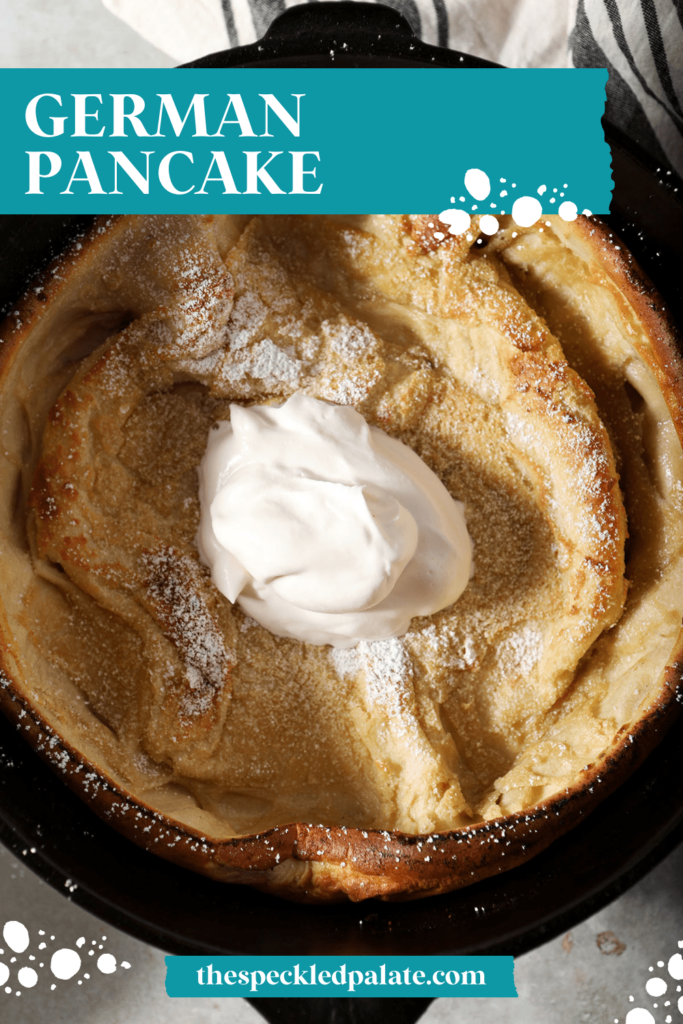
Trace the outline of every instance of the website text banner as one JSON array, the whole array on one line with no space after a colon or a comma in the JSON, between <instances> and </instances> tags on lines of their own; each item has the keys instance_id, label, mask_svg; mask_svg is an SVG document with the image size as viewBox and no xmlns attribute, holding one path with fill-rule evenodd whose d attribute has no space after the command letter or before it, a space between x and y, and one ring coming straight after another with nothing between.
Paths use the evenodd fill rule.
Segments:
<instances>
[{"instance_id":1,"label":"website text banner","mask_svg":"<svg viewBox=\"0 0 683 1024\"><path fill-rule=\"evenodd\" d=\"M516 200L528 196L541 204L543 214L557 213L562 201L596 213L608 213L612 187L609 150L601 127L607 71L599 69L186 69L180 70L0 69L4 158L0 165L0 213L84 214L91 213L387 213L442 210L460 205L467 213L510 214ZM481 171L490 181L489 193L464 188L467 171Z\"/></svg>"},{"instance_id":2,"label":"website text banner","mask_svg":"<svg viewBox=\"0 0 683 1024\"><path fill-rule=\"evenodd\" d=\"M406 957L352 956L347 958L332 956L311 957L275 956L169 956L167 960L166 993L172 997L297 997L378 997L458 996L463 997L516 997L513 956L420 956Z\"/></svg>"}]
</instances>

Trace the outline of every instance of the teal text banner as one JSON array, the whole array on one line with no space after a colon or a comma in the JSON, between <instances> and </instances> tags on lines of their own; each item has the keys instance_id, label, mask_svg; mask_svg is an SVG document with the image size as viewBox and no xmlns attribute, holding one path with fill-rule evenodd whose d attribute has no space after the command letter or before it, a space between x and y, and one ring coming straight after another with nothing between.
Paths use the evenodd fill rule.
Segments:
<instances>
[{"instance_id":1,"label":"teal text banner","mask_svg":"<svg viewBox=\"0 0 683 1024\"><path fill-rule=\"evenodd\" d=\"M608 213L611 196L610 153L601 127L607 72L599 69L185 69L181 70L1 69L3 159L0 163L0 213L390 213L461 208L468 213L510 214L516 200L531 196L546 214L556 213L563 202L596 213ZM476 187L485 176L490 190Z\"/></svg>"},{"instance_id":2,"label":"teal text banner","mask_svg":"<svg viewBox=\"0 0 683 1024\"><path fill-rule=\"evenodd\" d=\"M412 956L390 957L368 956L349 957L235 956L167 956L166 992L171 997L315 997L438 997L445 996L468 997L516 997L513 956Z\"/></svg>"}]
</instances>

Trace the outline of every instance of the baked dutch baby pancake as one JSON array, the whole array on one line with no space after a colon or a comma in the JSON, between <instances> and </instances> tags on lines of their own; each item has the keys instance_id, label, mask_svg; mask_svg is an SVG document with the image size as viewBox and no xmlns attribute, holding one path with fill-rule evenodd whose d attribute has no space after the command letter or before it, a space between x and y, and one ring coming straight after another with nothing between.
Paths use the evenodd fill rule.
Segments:
<instances>
[{"instance_id":1,"label":"baked dutch baby pancake","mask_svg":"<svg viewBox=\"0 0 683 1024\"><path fill-rule=\"evenodd\" d=\"M675 714L683 636L683 490L681 361L658 299L618 241L596 219L551 219L525 230L503 217L495 237L451 235L435 216L225 217L132 217L103 221L49 271L26 299L0 350L3 446L0 456L2 706L32 744L110 825L155 853L215 878L307 900L401 898L444 892L520 864L578 822L644 758ZM277 421L275 409L355 410L360 429L411 449L463 512L471 544L471 574L458 599L426 615L422 607L399 632L339 642L310 642L269 629L219 589L197 541L201 514L198 471L215 425ZM369 568L353 544L347 562L361 580Z\"/></svg>"}]
</instances>

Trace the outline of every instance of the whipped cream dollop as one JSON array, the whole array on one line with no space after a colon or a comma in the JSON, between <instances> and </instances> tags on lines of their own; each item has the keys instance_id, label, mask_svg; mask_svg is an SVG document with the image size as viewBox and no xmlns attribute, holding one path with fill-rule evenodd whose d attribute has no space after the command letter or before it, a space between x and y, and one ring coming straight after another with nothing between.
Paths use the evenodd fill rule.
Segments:
<instances>
[{"instance_id":1,"label":"whipped cream dollop","mask_svg":"<svg viewBox=\"0 0 683 1024\"><path fill-rule=\"evenodd\" d=\"M461 595L470 577L472 552L462 504L452 498L442 483L413 450L369 424L357 411L296 393L279 407L230 405L230 420L213 427L199 472L201 517L197 541L202 560L211 568L214 583L229 600L276 635L347 649L360 641L384 639L405 634L413 616L430 614L451 604Z\"/></svg>"}]
</instances>

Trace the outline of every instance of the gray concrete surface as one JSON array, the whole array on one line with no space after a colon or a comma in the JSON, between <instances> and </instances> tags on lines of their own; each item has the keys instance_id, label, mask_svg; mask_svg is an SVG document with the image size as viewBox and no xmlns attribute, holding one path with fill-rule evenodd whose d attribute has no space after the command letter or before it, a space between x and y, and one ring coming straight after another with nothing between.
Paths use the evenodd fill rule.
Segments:
<instances>
[{"instance_id":1,"label":"gray concrete surface","mask_svg":"<svg viewBox=\"0 0 683 1024\"><path fill-rule=\"evenodd\" d=\"M11 963L11 951L4 939L0 937L0 961L10 968L10 977L0 988L0 1020L5 1024L165 1024L226 1024L263 1024L263 1018L242 999L232 1001L171 999L166 996L164 953L108 926L41 881L28 867L0 844L0 936L6 921L19 921L29 929L29 947ZM59 981L52 976L50 969L51 955L60 948L70 948L81 955L82 968L72 979ZM33 967L38 975L38 983L28 990L17 984L17 971L24 966ZM97 968L97 959L104 951L116 957L117 967L113 974L103 975ZM80 947L76 944L81 937L86 940ZM38 949L41 942L47 943L45 950ZM131 965L127 969L121 966L124 961ZM87 954L94 948L93 957Z\"/></svg>"},{"instance_id":2,"label":"gray concrete surface","mask_svg":"<svg viewBox=\"0 0 683 1024\"><path fill-rule=\"evenodd\" d=\"M21 862L0 846L0 925L15 919L29 927L30 945L12 964L7 944L0 940L0 962L7 962L11 977L0 988L0 1019L5 1024L177 1024L256 1024L263 1019L243 1000L170 1000L165 994L163 953L105 925L44 884ZM436 1000L420 1024L613 1024L624 1024L628 1011L638 1007L648 1010L657 1024L683 1023L683 1012L676 1009L680 994L666 972L666 964L683 939L683 847L642 882L610 906L566 935L519 959L516 966L518 1000ZM0 7L0 67L168 67L174 62L144 41L101 7L98 0L5 0ZM78 950L84 966L70 981L57 981L50 976L48 955L61 946ZM669 980L666 996L655 1000L645 992L645 982L656 975ZM17 972L21 966L34 966L39 978L30 990L16 983ZM97 957L106 950L116 957L118 968L107 976L96 969Z\"/></svg>"},{"instance_id":3,"label":"gray concrete surface","mask_svg":"<svg viewBox=\"0 0 683 1024\"><path fill-rule=\"evenodd\" d=\"M0 961L10 968L10 977L0 988L0 1020L5 1024L201 1024L262 1024L262 1017L242 999L169 999L164 992L164 954L99 921L33 875L25 862L0 846L0 931L9 920L21 921L29 930L30 946L11 963L9 946L0 938ZM680 984L669 977L666 966L683 941L683 850L682 846L645 879L611 905L575 929L517 960L515 970L518 999L443 999L435 1001L421 1019L421 1024L624 1024L628 1011L637 1007L650 1010L655 1024L683 1020L676 1005L680 996ZM50 958L54 950L65 947L79 952L83 967L72 979L57 982L50 972ZM669 992L657 1000L646 994L645 983L655 975L667 979ZM17 983L18 970L29 965L38 973L38 983L30 990ZM106 976L97 969L97 958L103 951L112 954L118 963L115 972Z\"/></svg>"},{"instance_id":4,"label":"gray concrete surface","mask_svg":"<svg viewBox=\"0 0 683 1024\"><path fill-rule=\"evenodd\" d=\"M442 999L432 1005L419 1024L609 1024L624 1024L627 1013L636 1008L648 1009L656 1024L683 1022L676 1005L681 995L681 983L671 979L667 970L670 957L682 951L683 943L683 849L682 845L648 876L612 904L565 935L518 959L515 969L518 1000L475 999L464 1006L462 1000ZM645 990L645 983L654 976L667 980L668 993L660 999L650 997Z\"/></svg>"}]
</instances>

